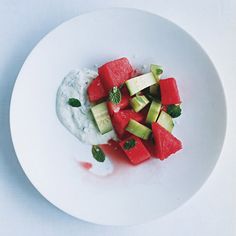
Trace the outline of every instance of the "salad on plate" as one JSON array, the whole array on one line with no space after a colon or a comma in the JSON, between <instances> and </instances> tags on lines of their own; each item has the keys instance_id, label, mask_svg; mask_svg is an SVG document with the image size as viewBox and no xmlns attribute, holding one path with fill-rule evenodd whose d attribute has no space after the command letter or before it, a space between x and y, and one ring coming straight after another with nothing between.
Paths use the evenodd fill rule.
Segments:
<instances>
[{"instance_id":1,"label":"salad on plate","mask_svg":"<svg viewBox=\"0 0 236 236\"><path fill-rule=\"evenodd\" d=\"M150 71L146 73L142 73L138 70L133 68L127 58L123 57L106 63L98 68L98 72L86 69L72 71L66 76L58 89L56 107L58 118L65 127L82 142L91 146L91 159L81 162L83 166L88 169L93 169L94 159L101 166L103 163L108 166L113 166L103 150L103 144L113 145L114 151L118 149L124 154L121 158L126 158L131 164L136 165L148 160L152 157L163 160L182 149L182 142L171 133L174 127L173 120L181 115L181 101L178 90L177 83L175 78L162 78L163 70L162 66L151 64Z\"/></svg>"}]
</instances>

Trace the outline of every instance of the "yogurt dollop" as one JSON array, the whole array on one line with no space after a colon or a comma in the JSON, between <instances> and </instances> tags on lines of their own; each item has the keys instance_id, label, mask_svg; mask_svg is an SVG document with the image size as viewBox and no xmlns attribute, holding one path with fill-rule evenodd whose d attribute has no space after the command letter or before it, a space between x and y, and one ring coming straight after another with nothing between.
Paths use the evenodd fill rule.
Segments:
<instances>
[{"instance_id":1,"label":"yogurt dollop","mask_svg":"<svg viewBox=\"0 0 236 236\"><path fill-rule=\"evenodd\" d=\"M91 112L91 105L88 99L87 94L87 88L93 79L97 77L97 72L87 69L82 69L80 70L73 70L65 77L60 86L57 93L56 105L56 109L57 115L62 124L75 136L82 142L93 145L102 144L106 143L111 139L116 139L116 135L113 130L107 133L102 135L99 131L94 122ZM80 107L73 107L68 104L68 100L71 98L75 98L80 101L81 105Z\"/></svg>"}]
</instances>

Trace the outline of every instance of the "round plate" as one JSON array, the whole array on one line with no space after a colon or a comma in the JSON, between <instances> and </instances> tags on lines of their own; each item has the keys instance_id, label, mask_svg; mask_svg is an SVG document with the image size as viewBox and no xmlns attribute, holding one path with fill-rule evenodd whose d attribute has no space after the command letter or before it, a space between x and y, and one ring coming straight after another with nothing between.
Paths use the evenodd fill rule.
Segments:
<instances>
[{"instance_id":1,"label":"round plate","mask_svg":"<svg viewBox=\"0 0 236 236\"><path fill-rule=\"evenodd\" d=\"M226 108L224 94L219 77L211 61L198 43L181 28L167 20L156 15L138 10L118 8L98 11L79 16L61 25L44 37L31 53L24 64L17 79L12 98L10 120L13 142L19 160L27 176L43 196L60 209L80 219L100 224L113 225L124 225L141 223L161 216L168 213L188 200L202 185L206 180L216 163L222 147L226 126ZM155 63L162 65L165 70L164 77L174 76L177 80L183 104L183 113L175 126L174 133L183 143L183 150L164 161L153 159L135 167L126 163L117 164L112 175L105 177L98 177L93 175L81 168L76 161L76 157L89 154L91 148L84 145L65 129L56 117L55 104L57 90L64 76L71 70L77 68L93 68L95 64L99 65L122 56L128 57L133 65L148 65Z\"/></svg>"}]
</instances>

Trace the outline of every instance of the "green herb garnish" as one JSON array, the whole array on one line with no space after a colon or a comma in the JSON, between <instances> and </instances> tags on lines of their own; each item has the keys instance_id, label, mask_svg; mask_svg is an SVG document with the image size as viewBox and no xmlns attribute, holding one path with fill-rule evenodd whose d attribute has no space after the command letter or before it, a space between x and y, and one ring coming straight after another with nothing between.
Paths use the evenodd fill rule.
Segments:
<instances>
[{"instance_id":1,"label":"green herb garnish","mask_svg":"<svg viewBox=\"0 0 236 236\"><path fill-rule=\"evenodd\" d=\"M80 107L81 105L80 101L78 99L74 98L69 98L68 103L70 106L75 107Z\"/></svg>"},{"instance_id":2,"label":"green herb garnish","mask_svg":"<svg viewBox=\"0 0 236 236\"><path fill-rule=\"evenodd\" d=\"M129 139L131 140L127 140L124 144L124 146L123 144L124 149L128 150L132 148L136 145L136 141L133 139Z\"/></svg>"},{"instance_id":3,"label":"green herb garnish","mask_svg":"<svg viewBox=\"0 0 236 236\"><path fill-rule=\"evenodd\" d=\"M181 115L181 111L182 111L179 105L169 105L167 108L167 113L173 118L175 118Z\"/></svg>"},{"instance_id":4,"label":"green herb garnish","mask_svg":"<svg viewBox=\"0 0 236 236\"><path fill-rule=\"evenodd\" d=\"M115 87L113 87L109 93L109 100L114 104L119 104L121 100L122 96L120 91L118 87L117 89L116 85Z\"/></svg>"},{"instance_id":5,"label":"green herb garnish","mask_svg":"<svg viewBox=\"0 0 236 236\"><path fill-rule=\"evenodd\" d=\"M92 148L92 152L94 159L98 161L99 162L104 162L105 160L105 155L101 148L97 145L93 145Z\"/></svg>"},{"instance_id":6,"label":"green herb garnish","mask_svg":"<svg viewBox=\"0 0 236 236\"><path fill-rule=\"evenodd\" d=\"M160 75L164 72L163 71L161 68L157 68L156 70L156 74L159 75Z\"/></svg>"}]
</instances>

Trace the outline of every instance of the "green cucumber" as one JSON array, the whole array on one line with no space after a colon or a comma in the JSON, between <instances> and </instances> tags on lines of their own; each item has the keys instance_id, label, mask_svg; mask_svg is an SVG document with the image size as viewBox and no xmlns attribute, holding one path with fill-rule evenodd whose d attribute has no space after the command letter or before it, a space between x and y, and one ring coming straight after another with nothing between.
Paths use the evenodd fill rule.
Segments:
<instances>
[{"instance_id":1,"label":"green cucumber","mask_svg":"<svg viewBox=\"0 0 236 236\"><path fill-rule=\"evenodd\" d=\"M150 70L153 74L157 82L158 83L159 83L160 77L163 72L163 70L162 66L151 64L150 69Z\"/></svg>"},{"instance_id":2,"label":"green cucumber","mask_svg":"<svg viewBox=\"0 0 236 236\"><path fill-rule=\"evenodd\" d=\"M156 83L156 80L152 72L151 72L133 78L128 80L125 82L127 87L129 91L131 96L132 96L142 90Z\"/></svg>"},{"instance_id":3,"label":"green cucumber","mask_svg":"<svg viewBox=\"0 0 236 236\"><path fill-rule=\"evenodd\" d=\"M113 129L110 117L108 111L107 107L106 102L102 102L104 103L101 103L92 107L91 110L96 123L99 130L101 134L104 134L112 130Z\"/></svg>"},{"instance_id":4,"label":"green cucumber","mask_svg":"<svg viewBox=\"0 0 236 236\"><path fill-rule=\"evenodd\" d=\"M132 134L145 140L147 140L149 137L152 131L147 127L132 119L130 119L130 120L127 127L126 126L126 130Z\"/></svg>"},{"instance_id":5,"label":"green cucumber","mask_svg":"<svg viewBox=\"0 0 236 236\"><path fill-rule=\"evenodd\" d=\"M157 123L161 125L164 128L170 132L172 132L174 125L172 118L169 114L163 111L162 110L158 118Z\"/></svg>"},{"instance_id":6,"label":"green cucumber","mask_svg":"<svg viewBox=\"0 0 236 236\"><path fill-rule=\"evenodd\" d=\"M158 116L161 109L161 104L155 101L152 101L151 105L148 112L146 120L146 123L151 124L151 123L156 122Z\"/></svg>"},{"instance_id":7,"label":"green cucumber","mask_svg":"<svg viewBox=\"0 0 236 236\"><path fill-rule=\"evenodd\" d=\"M134 97L130 100L130 104L136 113L137 112L138 112L144 108L149 102L149 100L143 95L139 96L141 95L138 95Z\"/></svg>"},{"instance_id":8,"label":"green cucumber","mask_svg":"<svg viewBox=\"0 0 236 236\"><path fill-rule=\"evenodd\" d=\"M160 77L163 72L163 68L161 66L152 64L151 63L150 70L154 76L156 80L156 84L155 84L151 86L150 85L150 90L149 90L152 95L156 96L158 95L159 83Z\"/></svg>"}]
</instances>

